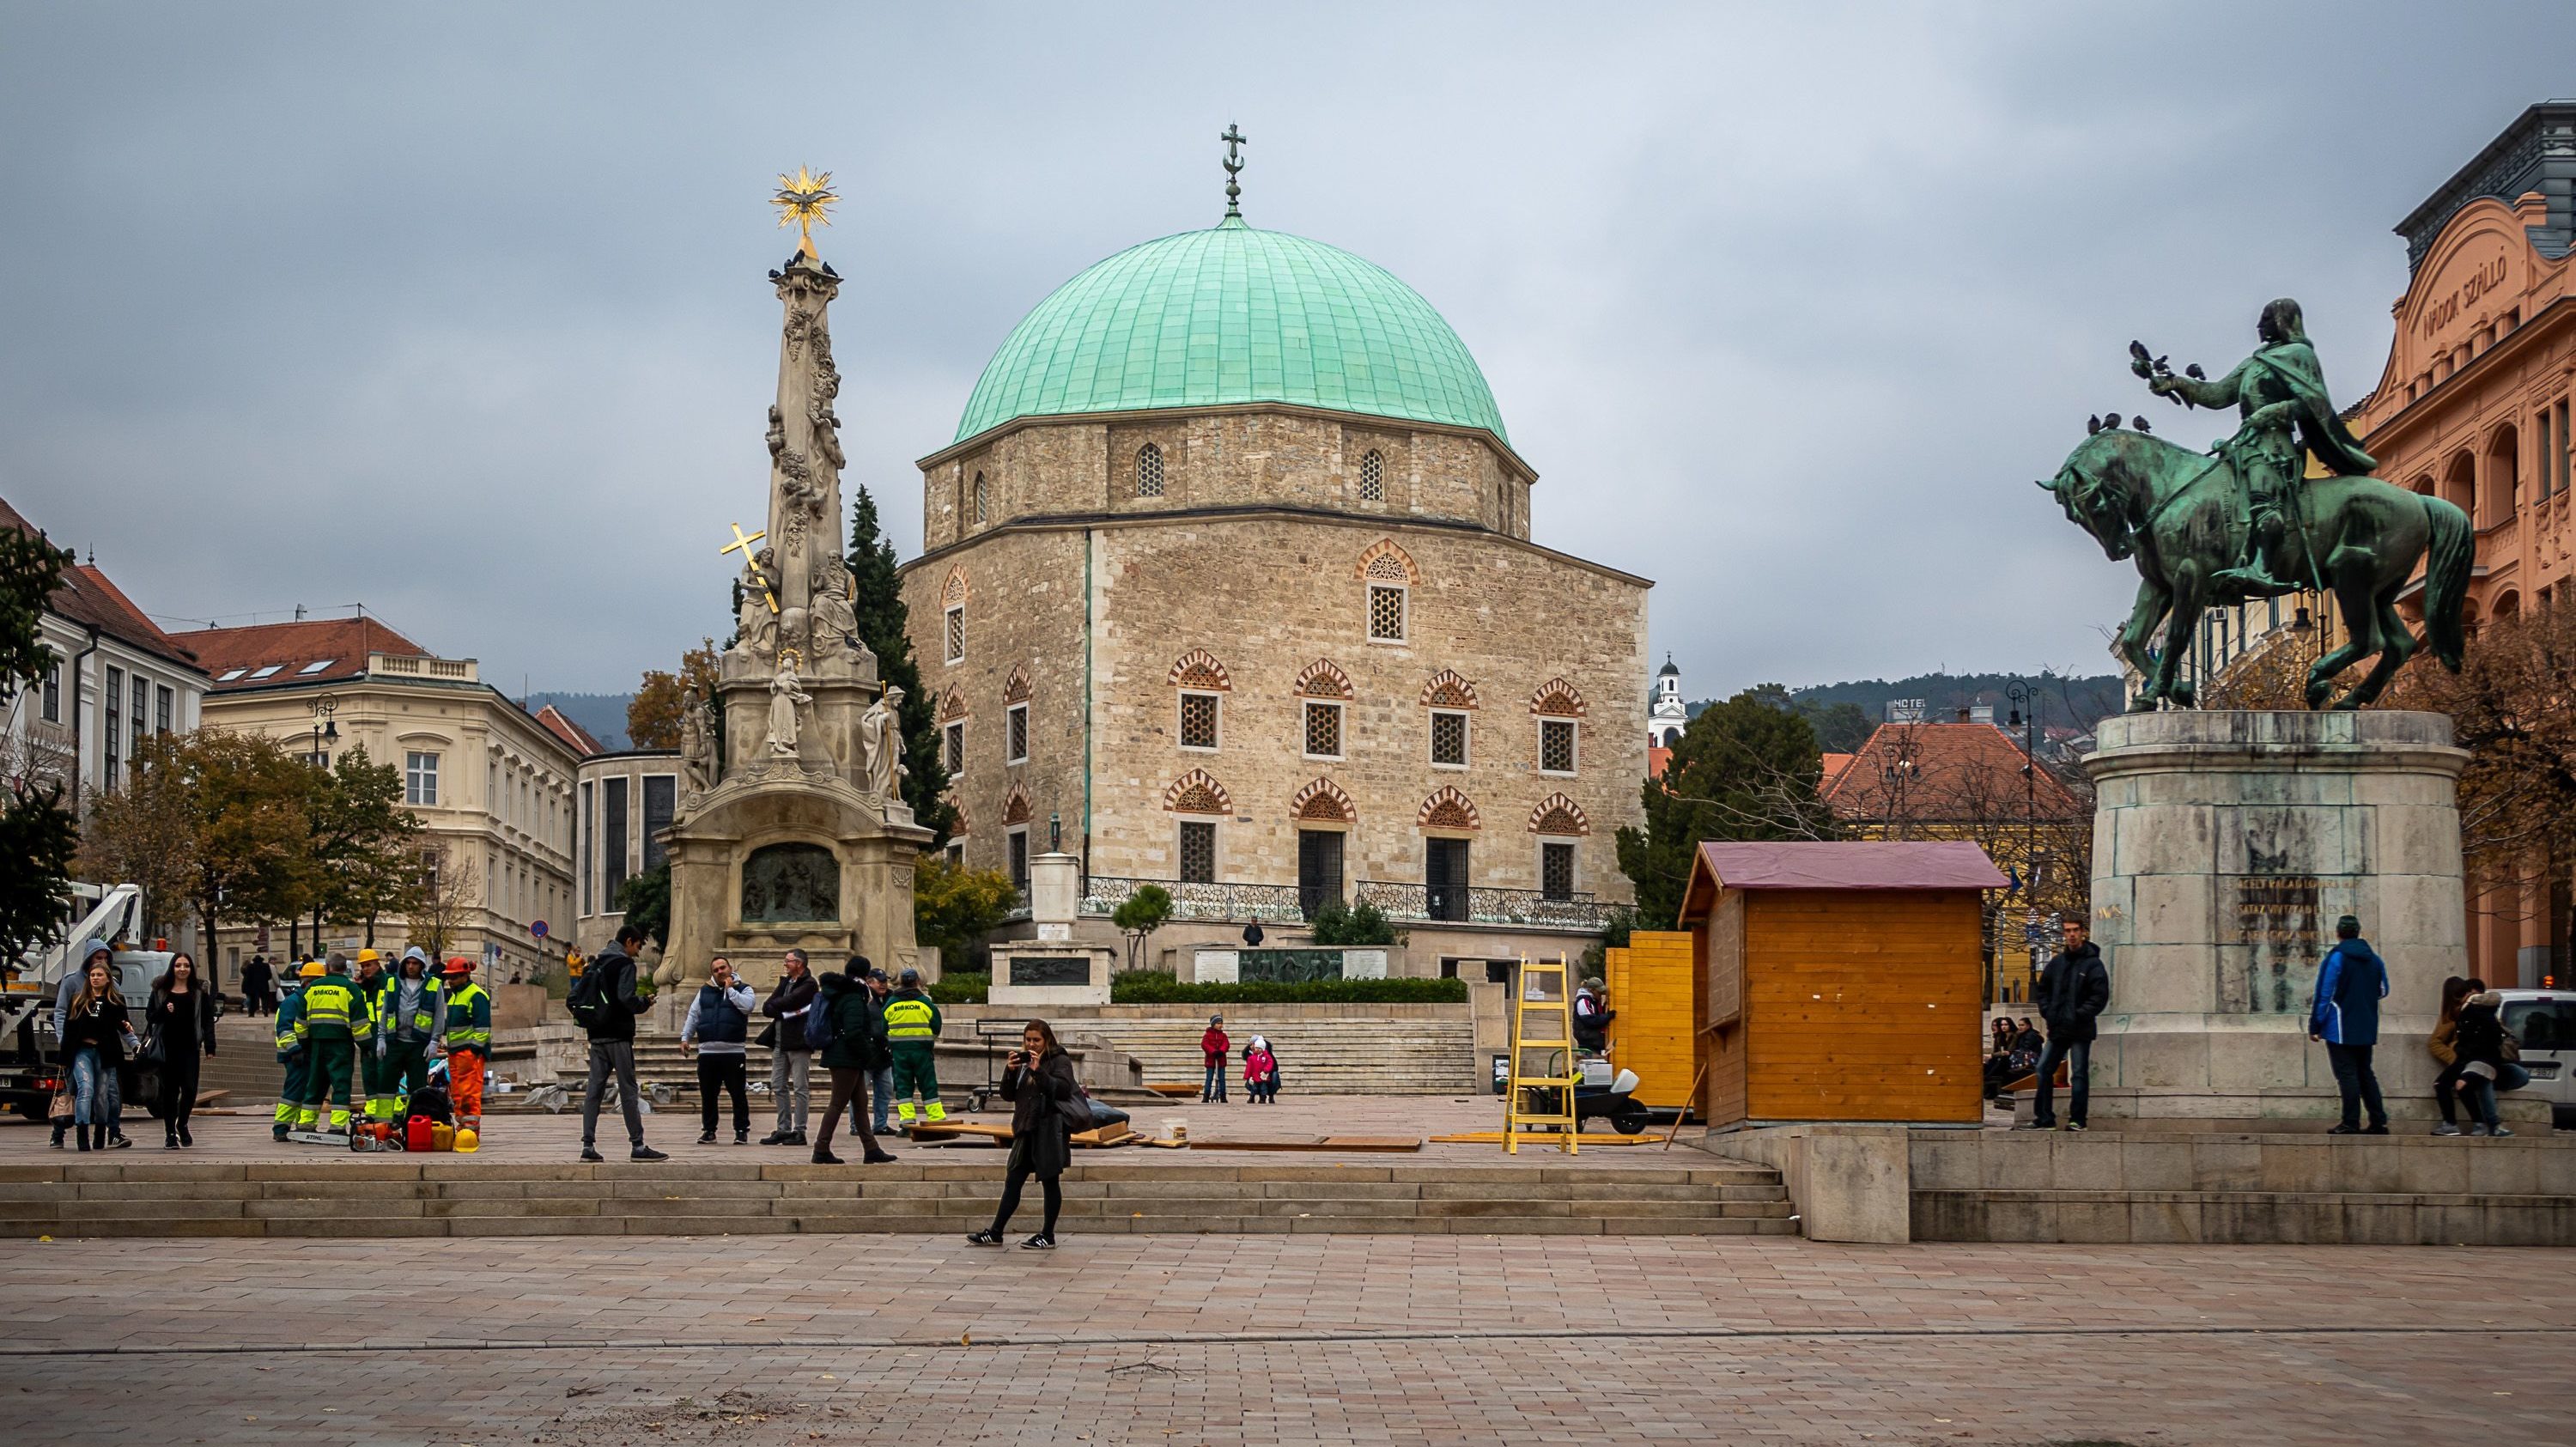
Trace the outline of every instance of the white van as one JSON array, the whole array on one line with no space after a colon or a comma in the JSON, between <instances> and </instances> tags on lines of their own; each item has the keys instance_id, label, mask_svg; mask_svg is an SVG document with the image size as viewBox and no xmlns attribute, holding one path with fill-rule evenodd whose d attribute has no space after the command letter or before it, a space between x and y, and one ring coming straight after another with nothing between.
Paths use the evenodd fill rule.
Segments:
<instances>
[{"instance_id":1,"label":"white van","mask_svg":"<svg viewBox=\"0 0 2576 1447\"><path fill-rule=\"evenodd\" d=\"M2556 1130L2576 1129L2576 991L2556 990L2504 989L2496 992L2502 999L2500 1010L2502 1024L2520 1044L2520 1062L2533 1078L2517 1095L2550 1100Z\"/></svg>"}]
</instances>

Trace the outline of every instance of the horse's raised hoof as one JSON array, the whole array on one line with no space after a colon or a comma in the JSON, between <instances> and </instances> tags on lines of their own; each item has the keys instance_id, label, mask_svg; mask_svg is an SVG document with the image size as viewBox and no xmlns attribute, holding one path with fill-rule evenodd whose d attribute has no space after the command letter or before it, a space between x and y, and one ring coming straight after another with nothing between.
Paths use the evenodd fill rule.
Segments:
<instances>
[{"instance_id":1,"label":"horse's raised hoof","mask_svg":"<svg viewBox=\"0 0 2576 1447\"><path fill-rule=\"evenodd\" d=\"M2158 699L2151 693L2143 692L2127 705L2126 711L2134 714L2157 711Z\"/></svg>"},{"instance_id":2,"label":"horse's raised hoof","mask_svg":"<svg viewBox=\"0 0 2576 1447\"><path fill-rule=\"evenodd\" d=\"M2197 707L2194 686L2187 682L2177 682L2172 688L2168 696L2176 708L2193 709Z\"/></svg>"}]
</instances>

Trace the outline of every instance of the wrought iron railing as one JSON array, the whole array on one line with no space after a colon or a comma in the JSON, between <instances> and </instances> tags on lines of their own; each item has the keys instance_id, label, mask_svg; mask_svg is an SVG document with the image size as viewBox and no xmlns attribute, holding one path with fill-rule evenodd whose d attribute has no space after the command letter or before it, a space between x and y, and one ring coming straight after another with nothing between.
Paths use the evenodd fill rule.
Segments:
<instances>
[{"instance_id":1,"label":"wrought iron railing","mask_svg":"<svg viewBox=\"0 0 2576 1447\"><path fill-rule=\"evenodd\" d=\"M1613 907L1586 893L1551 899L1543 891L1485 887L1435 888L1399 882L1361 881L1351 902L1372 904L1390 920L1400 923L1454 922L1596 932L1608 925ZM1275 924L1300 924L1312 914L1297 885L1182 882L1089 875L1080 912L1087 916L1107 917L1144 885L1153 883L1173 895L1175 919L1201 921L1256 921Z\"/></svg>"},{"instance_id":2,"label":"wrought iron railing","mask_svg":"<svg viewBox=\"0 0 2576 1447\"><path fill-rule=\"evenodd\" d=\"M1081 910L1084 915L1108 917L1142 885L1155 884L1173 896L1173 919L1200 921L1259 921L1267 923L1296 924L1306 919L1296 886L1222 883L1197 883L1088 875Z\"/></svg>"},{"instance_id":3,"label":"wrought iron railing","mask_svg":"<svg viewBox=\"0 0 2576 1447\"><path fill-rule=\"evenodd\" d=\"M1488 887L1427 886L1415 883L1362 881L1356 889L1354 903L1370 903L1390 919L1405 922L1450 922L1593 931L1608 925L1612 907L1585 893L1552 899L1542 891Z\"/></svg>"}]
</instances>

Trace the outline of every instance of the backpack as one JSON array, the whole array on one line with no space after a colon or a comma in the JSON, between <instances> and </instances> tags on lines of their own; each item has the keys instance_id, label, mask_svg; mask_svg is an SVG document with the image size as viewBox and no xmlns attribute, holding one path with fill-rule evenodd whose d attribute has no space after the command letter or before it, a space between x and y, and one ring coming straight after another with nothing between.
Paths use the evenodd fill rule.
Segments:
<instances>
[{"instance_id":1,"label":"backpack","mask_svg":"<svg viewBox=\"0 0 2576 1447\"><path fill-rule=\"evenodd\" d=\"M825 997L818 990L813 1004L807 1011L804 1023L804 1033L807 1046L817 1051L829 1048L837 1042L839 1033L831 1018L831 1011L838 997Z\"/></svg>"},{"instance_id":2,"label":"backpack","mask_svg":"<svg viewBox=\"0 0 2576 1447\"><path fill-rule=\"evenodd\" d=\"M421 1118L437 1123L454 1123L448 1092L434 1085L425 1085L410 1093L406 1106L406 1118Z\"/></svg>"},{"instance_id":3,"label":"backpack","mask_svg":"<svg viewBox=\"0 0 2576 1447\"><path fill-rule=\"evenodd\" d=\"M601 1023L606 1015L608 978L613 969L603 960L593 963L574 984L566 999L567 1011L575 1023L588 1027Z\"/></svg>"}]
</instances>

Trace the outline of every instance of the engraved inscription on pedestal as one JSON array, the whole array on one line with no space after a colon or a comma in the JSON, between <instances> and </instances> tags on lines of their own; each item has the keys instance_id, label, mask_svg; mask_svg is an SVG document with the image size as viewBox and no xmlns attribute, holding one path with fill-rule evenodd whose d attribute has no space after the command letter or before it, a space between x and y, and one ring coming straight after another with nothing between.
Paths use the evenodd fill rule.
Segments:
<instances>
[{"instance_id":1,"label":"engraved inscription on pedestal","mask_svg":"<svg viewBox=\"0 0 2576 1447\"><path fill-rule=\"evenodd\" d=\"M2223 885L2233 906L2233 942L2244 950L2221 952L2218 1008L2231 1012L2286 1012L2295 1008L2294 975L2312 964L2324 951L2324 934L2320 920L2321 881L2315 875L2232 876Z\"/></svg>"},{"instance_id":2,"label":"engraved inscription on pedestal","mask_svg":"<svg viewBox=\"0 0 2576 1447\"><path fill-rule=\"evenodd\" d=\"M1088 985L1091 980L1091 958L1087 955L1014 954L1009 961L1008 984L1019 987L1075 987Z\"/></svg>"},{"instance_id":3,"label":"engraved inscription on pedestal","mask_svg":"<svg viewBox=\"0 0 2576 1447\"><path fill-rule=\"evenodd\" d=\"M786 843L766 846L754 851L744 862L741 918L746 923L839 922L839 864L830 849L814 844Z\"/></svg>"}]
</instances>

